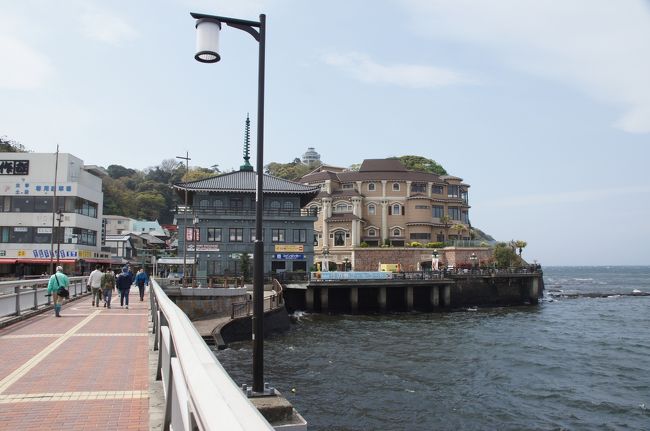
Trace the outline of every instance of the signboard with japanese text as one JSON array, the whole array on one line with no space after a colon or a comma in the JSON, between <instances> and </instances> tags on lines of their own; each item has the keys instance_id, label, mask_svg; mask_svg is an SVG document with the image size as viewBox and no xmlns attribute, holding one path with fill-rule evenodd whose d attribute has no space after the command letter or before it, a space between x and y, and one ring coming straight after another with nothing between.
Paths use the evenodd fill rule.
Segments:
<instances>
[{"instance_id":1,"label":"signboard with japanese text","mask_svg":"<svg viewBox=\"0 0 650 431\"><path fill-rule=\"evenodd\" d=\"M304 252L304 245L301 244L297 245L292 245L287 244L283 245L275 245L274 252L278 252L301 253Z\"/></svg>"},{"instance_id":2,"label":"signboard with japanese text","mask_svg":"<svg viewBox=\"0 0 650 431\"><path fill-rule=\"evenodd\" d=\"M185 240L188 241L192 241L197 240L195 241L200 241L200 229L198 228L195 229L191 227L187 227L185 231ZM193 236L194 233L194 238Z\"/></svg>"},{"instance_id":3,"label":"signboard with japanese text","mask_svg":"<svg viewBox=\"0 0 650 431\"><path fill-rule=\"evenodd\" d=\"M0 160L0 175L29 175L29 160Z\"/></svg>"},{"instance_id":4,"label":"signboard with japanese text","mask_svg":"<svg viewBox=\"0 0 650 431\"><path fill-rule=\"evenodd\" d=\"M305 255L304 254L296 253L277 253L279 254L274 254L273 257L274 259L285 260L301 260L305 259Z\"/></svg>"},{"instance_id":5,"label":"signboard with japanese text","mask_svg":"<svg viewBox=\"0 0 650 431\"><path fill-rule=\"evenodd\" d=\"M197 244L196 247L196 251L199 252L216 252L220 251L219 248L220 247L216 244ZM194 251L194 244L188 244L187 247L187 251Z\"/></svg>"}]
</instances>

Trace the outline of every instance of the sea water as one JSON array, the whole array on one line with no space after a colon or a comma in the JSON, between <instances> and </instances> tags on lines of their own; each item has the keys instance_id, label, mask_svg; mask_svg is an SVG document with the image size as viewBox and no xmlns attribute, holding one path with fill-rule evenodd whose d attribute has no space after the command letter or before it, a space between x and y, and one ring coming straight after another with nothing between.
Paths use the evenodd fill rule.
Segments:
<instances>
[{"instance_id":1,"label":"sea water","mask_svg":"<svg viewBox=\"0 0 650 431\"><path fill-rule=\"evenodd\" d=\"M289 331L266 338L264 351L265 381L282 392L309 423L311 430L650 430L650 296L626 296L634 292L650 292L650 267L546 267L545 272L546 295L540 305L502 308L471 308L454 312L408 313L369 316L308 314L302 313ZM237 383L252 383L251 343L244 341L216 354Z\"/></svg>"}]
</instances>

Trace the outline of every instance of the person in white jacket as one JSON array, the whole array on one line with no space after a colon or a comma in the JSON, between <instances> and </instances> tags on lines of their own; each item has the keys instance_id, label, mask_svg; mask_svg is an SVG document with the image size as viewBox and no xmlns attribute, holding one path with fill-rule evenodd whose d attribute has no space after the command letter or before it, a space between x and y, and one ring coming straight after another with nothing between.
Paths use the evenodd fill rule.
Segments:
<instances>
[{"instance_id":1,"label":"person in white jacket","mask_svg":"<svg viewBox=\"0 0 650 431\"><path fill-rule=\"evenodd\" d=\"M91 289L92 299L92 306L96 306L99 307L99 303L101 299L101 281L103 273L98 265L90 274L88 280L88 285Z\"/></svg>"}]
</instances>

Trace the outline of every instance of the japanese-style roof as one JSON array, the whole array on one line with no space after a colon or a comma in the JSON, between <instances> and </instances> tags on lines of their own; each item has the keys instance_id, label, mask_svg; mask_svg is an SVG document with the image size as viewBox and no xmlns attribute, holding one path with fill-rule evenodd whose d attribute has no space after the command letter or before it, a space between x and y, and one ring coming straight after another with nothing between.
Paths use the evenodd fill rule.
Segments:
<instances>
[{"instance_id":1,"label":"japanese-style roof","mask_svg":"<svg viewBox=\"0 0 650 431\"><path fill-rule=\"evenodd\" d=\"M252 171L237 171L189 182L172 184L172 187L179 192L187 190L189 193L196 192L214 192L255 193L257 181L257 174ZM278 194L297 195L301 197L301 202L303 206L315 197L320 191L320 187L307 185L263 174L263 193L268 194Z\"/></svg>"},{"instance_id":2,"label":"japanese-style roof","mask_svg":"<svg viewBox=\"0 0 650 431\"><path fill-rule=\"evenodd\" d=\"M359 171L360 172L406 172L407 170L401 162L397 159L367 159L362 162Z\"/></svg>"}]
</instances>

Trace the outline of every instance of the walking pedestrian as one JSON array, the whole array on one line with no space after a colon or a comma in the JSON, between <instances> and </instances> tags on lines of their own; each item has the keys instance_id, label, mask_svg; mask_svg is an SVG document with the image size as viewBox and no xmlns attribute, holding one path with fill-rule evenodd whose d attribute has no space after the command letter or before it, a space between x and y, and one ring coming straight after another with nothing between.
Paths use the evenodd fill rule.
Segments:
<instances>
[{"instance_id":1,"label":"walking pedestrian","mask_svg":"<svg viewBox=\"0 0 650 431\"><path fill-rule=\"evenodd\" d=\"M91 288L92 302L92 306L99 307L99 303L101 299L101 281L103 274L99 266L96 266L94 270L90 273L87 284Z\"/></svg>"},{"instance_id":2,"label":"walking pedestrian","mask_svg":"<svg viewBox=\"0 0 650 431\"><path fill-rule=\"evenodd\" d=\"M103 275L101 279L101 286L103 294L104 300L104 307L111 309L111 303L112 293L116 286L116 282L115 275L111 269L109 268Z\"/></svg>"},{"instance_id":3,"label":"walking pedestrian","mask_svg":"<svg viewBox=\"0 0 650 431\"><path fill-rule=\"evenodd\" d=\"M145 289L145 285L149 285L149 279L147 274L142 267L138 272L135 277L135 283L139 289L140 301L143 301Z\"/></svg>"},{"instance_id":4,"label":"walking pedestrian","mask_svg":"<svg viewBox=\"0 0 650 431\"><path fill-rule=\"evenodd\" d=\"M69 280L67 276L63 273L63 268L60 266L56 266L56 272L50 278L48 283L47 292L52 295L56 317L61 317L60 313L61 311L63 301L66 296L62 294L59 294L60 289L63 288L67 291L69 284Z\"/></svg>"},{"instance_id":5,"label":"walking pedestrian","mask_svg":"<svg viewBox=\"0 0 650 431\"><path fill-rule=\"evenodd\" d=\"M130 288L133 283L133 278L132 274L126 266L124 266L121 273L117 276L116 285L118 290L120 294L120 304L122 308L125 304L128 310L129 300L129 296Z\"/></svg>"}]
</instances>

